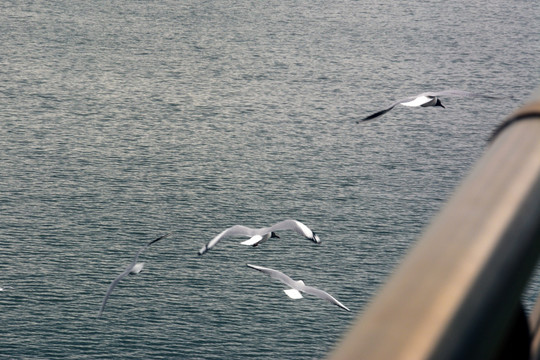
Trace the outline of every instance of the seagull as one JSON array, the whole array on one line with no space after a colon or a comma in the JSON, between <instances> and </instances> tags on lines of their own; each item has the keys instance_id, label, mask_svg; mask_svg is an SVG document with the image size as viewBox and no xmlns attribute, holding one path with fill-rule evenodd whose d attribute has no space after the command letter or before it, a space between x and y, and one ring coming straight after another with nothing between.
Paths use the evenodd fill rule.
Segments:
<instances>
[{"instance_id":1,"label":"seagull","mask_svg":"<svg viewBox=\"0 0 540 360\"><path fill-rule=\"evenodd\" d=\"M305 285L302 280L296 281L291 278L280 271L255 265L247 264L247 266L256 270L260 271L273 278L291 287L290 289L285 289L284 291L290 298L295 299L299 299L303 297L301 293L302 292L316 296L320 298L328 301L334 304L347 311L351 310L348 308L332 296L324 291L310 286Z\"/></svg>"},{"instance_id":2,"label":"seagull","mask_svg":"<svg viewBox=\"0 0 540 360\"><path fill-rule=\"evenodd\" d=\"M144 245L137 253L134 258L133 262L125 269L123 273L118 276L115 280L113 280L109 287L103 300L102 305L100 309L98 317L101 317L103 311L105 307L107 301L110 295L115 287L119 282L123 278L127 275L130 274L136 275L142 271L144 263L137 263L138 258L141 253L148 247L154 243L158 241L171 235L172 232L157 238L151 241Z\"/></svg>"},{"instance_id":3,"label":"seagull","mask_svg":"<svg viewBox=\"0 0 540 360\"><path fill-rule=\"evenodd\" d=\"M370 115L356 122L358 123L370 120L378 117L393 109L395 106L400 104L405 106L414 107L419 107L438 106L444 108L446 107L441 102L439 98L440 96L459 97L481 97L493 99L500 99L500 97L491 96L479 94L461 90L445 90L437 92L427 92L396 101L388 107Z\"/></svg>"},{"instance_id":4,"label":"seagull","mask_svg":"<svg viewBox=\"0 0 540 360\"><path fill-rule=\"evenodd\" d=\"M317 234L316 234L305 225L297 220L288 219L277 223L270 227L255 229L240 225L235 225L223 231L211 240L199 250L198 254L202 255L214 247L222 239L231 237L248 236L251 238L241 243L241 244L246 245L257 246L270 238L280 238L274 231L287 230L292 230L318 244L321 242Z\"/></svg>"}]
</instances>

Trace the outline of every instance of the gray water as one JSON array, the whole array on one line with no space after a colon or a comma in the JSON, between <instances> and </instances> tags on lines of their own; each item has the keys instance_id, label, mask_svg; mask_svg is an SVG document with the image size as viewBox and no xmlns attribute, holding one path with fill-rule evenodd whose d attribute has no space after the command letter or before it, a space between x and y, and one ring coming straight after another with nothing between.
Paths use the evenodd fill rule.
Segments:
<instances>
[{"instance_id":1,"label":"gray water","mask_svg":"<svg viewBox=\"0 0 540 360\"><path fill-rule=\"evenodd\" d=\"M20 359L170 359L311 359L324 357L362 310L482 153L492 130L505 116L527 101L538 84L540 39L537 33L540 15L536 1L413 1L217 1L2 1L0 11L0 287L13 286L0 293L0 357ZM287 218L298 219L316 231L323 242L320 247L289 231L257 248L242 247L237 240L225 240L205 256L197 257L197 249L224 229L237 223L259 228ZM406 95L451 88L511 97L483 102L460 98L442 99L447 109L397 107L376 121L357 125L355 121ZM245 266L246 262L274 268L331 293L352 310L351 314L312 296L292 301L284 295L282 285ZM153 245L140 257L146 264L143 273L125 278L115 289L101 318L96 318L106 289L145 242L173 230L175 235ZM537 291L530 291L524 303L532 304Z\"/></svg>"}]
</instances>

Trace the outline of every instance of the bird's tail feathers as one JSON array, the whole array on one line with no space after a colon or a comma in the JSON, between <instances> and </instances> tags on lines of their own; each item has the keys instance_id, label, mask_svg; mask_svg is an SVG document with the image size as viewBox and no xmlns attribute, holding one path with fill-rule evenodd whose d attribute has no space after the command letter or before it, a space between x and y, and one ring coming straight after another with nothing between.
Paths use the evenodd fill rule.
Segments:
<instances>
[{"instance_id":1,"label":"bird's tail feathers","mask_svg":"<svg viewBox=\"0 0 540 360\"><path fill-rule=\"evenodd\" d=\"M286 289L282 290L286 293L286 295L292 299L299 299L303 298L303 297L300 291L290 288L292 289Z\"/></svg>"},{"instance_id":2,"label":"bird's tail feathers","mask_svg":"<svg viewBox=\"0 0 540 360\"><path fill-rule=\"evenodd\" d=\"M139 262L141 263L137 263L131 270L129 274L132 275L134 275L140 273L143 269L145 263L143 262Z\"/></svg>"}]
</instances>

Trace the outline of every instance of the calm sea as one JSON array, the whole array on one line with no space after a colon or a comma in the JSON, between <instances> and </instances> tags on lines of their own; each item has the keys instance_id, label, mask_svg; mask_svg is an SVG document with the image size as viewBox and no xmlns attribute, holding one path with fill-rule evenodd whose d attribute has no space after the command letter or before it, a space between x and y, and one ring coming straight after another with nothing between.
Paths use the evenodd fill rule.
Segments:
<instances>
[{"instance_id":1,"label":"calm sea","mask_svg":"<svg viewBox=\"0 0 540 360\"><path fill-rule=\"evenodd\" d=\"M498 122L530 98L540 79L538 25L540 17L537 1L399 1L133 1L5 1L0 6L0 288L0 358L29 359L311 359L324 357L362 310L485 149L486 140ZM225 240L202 258L196 251L219 232L236 223L259 228L287 218L299 219L318 233L323 243L320 247L287 230L258 248L244 247L236 240ZM404 96L451 88L515 97L481 103L461 98L442 99L446 108L396 108L376 121L358 125L354 122ZM282 285L245 266L249 263L270 267L325 290L354 311L349 313L312 296L293 301L285 296ZM143 273L123 279L111 296L102 318L96 318L108 285L128 265L139 248L148 241L171 230L176 234L148 248L140 260L146 263ZM532 292L524 301L531 305L536 294Z\"/></svg>"}]
</instances>

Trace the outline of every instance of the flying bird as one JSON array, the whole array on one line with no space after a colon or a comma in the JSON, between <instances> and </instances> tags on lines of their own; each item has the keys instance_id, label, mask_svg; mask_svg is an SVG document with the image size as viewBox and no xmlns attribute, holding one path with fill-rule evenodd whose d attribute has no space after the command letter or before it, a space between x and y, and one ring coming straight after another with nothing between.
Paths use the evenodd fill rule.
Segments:
<instances>
[{"instance_id":1,"label":"flying bird","mask_svg":"<svg viewBox=\"0 0 540 360\"><path fill-rule=\"evenodd\" d=\"M444 108L446 107L441 103L440 96L457 97L482 97L492 99L500 99L500 97L491 96L479 94L461 90L446 90L438 92L427 92L399 100L395 102L388 107L372 114L356 122L358 123L374 119L393 109L396 105L402 105L412 107L419 107L438 106Z\"/></svg>"},{"instance_id":2,"label":"flying bird","mask_svg":"<svg viewBox=\"0 0 540 360\"><path fill-rule=\"evenodd\" d=\"M146 244L138 251L133 260L131 264L114 280L113 280L108 289L102 303L99 313L98 317L101 317L108 299L113 290L122 278L129 274L137 274L141 272L144 266L144 262L140 263L137 263L138 258L141 253L148 247L154 243L158 241L171 235L172 232L157 238L151 241Z\"/></svg>"},{"instance_id":3,"label":"flying bird","mask_svg":"<svg viewBox=\"0 0 540 360\"><path fill-rule=\"evenodd\" d=\"M299 299L303 297L301 293L302 292L316 296L338 306L347 311L351 310L345 306L331 295L322 290L309 286L305 285L302 280L296 281L291 278L280 271L255 265L247 264L248 267L252 268L261 272L277 280L290 287L290 289L285 289L284 291L290 298L295 299Z\"/></svg>"},{"instance_id":4,"label":"flying bird","mask_svg":"<svg viewBox=\"0 0 540 360\"><path fill-rule=\"evenodd\" d=\"M321 242L317 234L315 233L304 224L296 220L289 219L277 223L269 227L255 229L240 225L235 225L223 231L211 240L199 250L198 254L203 255L211 249L221 240L225 238L247 236L251 238L241 243L245 245L257 246L270 238L280 238L274 231L288 230L292 230L312 241L318 244Z\"/></svg>"}]
</instances>

